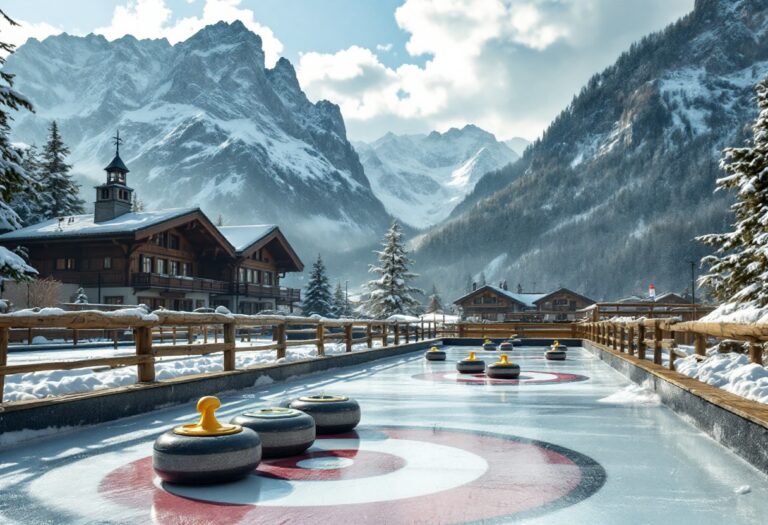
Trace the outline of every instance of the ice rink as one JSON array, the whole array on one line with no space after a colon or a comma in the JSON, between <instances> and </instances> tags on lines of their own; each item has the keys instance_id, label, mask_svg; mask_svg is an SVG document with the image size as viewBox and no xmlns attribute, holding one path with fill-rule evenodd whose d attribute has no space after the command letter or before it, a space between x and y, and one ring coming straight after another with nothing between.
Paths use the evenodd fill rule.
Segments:
<instances>
[{"instance_id":1,"label":"ice rink","mask_svg":"<svg viewBox=\"0 0 768 525\"><path fill-rule=\"evenodd\" d=\"M518 347L508 355L523 368L520 381L489 380L481 376L458 376L454 362L476 348L450 346L446 362L428 362L418 353L219 396L224 406L216 413L221 421L252 408L269 406L309 393L344 394L359 400L363 418L355 433L319 437L307 454L294 458L265 461L245 480L219 486L183 487L159 483L150 469L153 439L170 427L196 420L195 402L94 427L84 428L5 448L0 454L0 522L31 524L66 523L152 523L165 524L276 523L395 524L399 523L654 524L750 524L762 522L768 513L768 478L672 413L651 393L636 386L584 350L570 348L566 362L545 361L542 348ZM488 363L496 362L499 352L477 352Z\"/></svg>"}]
</instances>

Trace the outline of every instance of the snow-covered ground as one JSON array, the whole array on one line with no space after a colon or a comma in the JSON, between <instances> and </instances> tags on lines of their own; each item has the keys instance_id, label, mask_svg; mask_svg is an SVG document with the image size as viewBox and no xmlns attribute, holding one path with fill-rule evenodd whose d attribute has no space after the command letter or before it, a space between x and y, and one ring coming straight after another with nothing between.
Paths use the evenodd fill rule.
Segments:
<instances>
[{"instance_id":1,"label":"snow-covered ground","mask_svg":"<svg viewBox=\"0 0 768 525\"><path fill-rule=\"evenodd\" d=\"M137 377L137 371L135 365L113 369L104 367L7 375L3 395L4 401L30 400L103 389L134 384ZM204 356L192 357L158 357L155 366L157 380L164 380L187 375L219 371L223 371L223 358L221 352ZM56 361L132 355L136 352L130 346L116 350L95 349L64 351L29 352L10 354L9 364L18 364L26 362ZM287 348L285 358L276 359L276 350L239 351L236 355L236 367L240 369L272 363L284 363L307 359L318 358L317 349L313 344ZM347 347L342 343L325 343L325 355L344 353ZM272 341L252 342L254 343L238 343L238 348L254 346ZM367 350L367 344L353 344L353 351ZM381 346L381 341L374 341L374 347Z\"/></svg>"},{"instance_id":2,"label":"snow-covered ground","mask_svg":"<svg viewBox=\"0 0 768 525\"><path fill-rule=\"evenodd\" d=\"M715 349L709 349L707 358L700 362L694 355L675 360L675 369L681 373L740 396L763 403L768 403L768 369L758 364L750 363L747 355L736 353L717 353Z\"/></svg>"}]
</instances>

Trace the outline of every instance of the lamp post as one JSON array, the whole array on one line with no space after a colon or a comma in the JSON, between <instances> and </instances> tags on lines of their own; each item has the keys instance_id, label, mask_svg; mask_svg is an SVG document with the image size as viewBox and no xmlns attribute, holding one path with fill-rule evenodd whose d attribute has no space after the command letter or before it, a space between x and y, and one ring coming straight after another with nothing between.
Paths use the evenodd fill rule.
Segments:
<instances>
[{"instance_id":1,"label":"lamp post","mask_svg":"<svg viewBox=\"0 0 768 525\"><path fill-rule=\"evenodd\" d=\"M349 310L348 289L348 280L345 280L345 317L348 317L350 314Z\"/></svg>"},{"instance_id":2,"label":"lamp post","mask_svg":"<svg viewBox=\"0 0 768 525\"><path fill-rule=\"evenodd\" d=\"M688 261L690 262L691 270L691 304L693 305L697 304L695 302L695 261Z\"/></svg>"}]
</instances>

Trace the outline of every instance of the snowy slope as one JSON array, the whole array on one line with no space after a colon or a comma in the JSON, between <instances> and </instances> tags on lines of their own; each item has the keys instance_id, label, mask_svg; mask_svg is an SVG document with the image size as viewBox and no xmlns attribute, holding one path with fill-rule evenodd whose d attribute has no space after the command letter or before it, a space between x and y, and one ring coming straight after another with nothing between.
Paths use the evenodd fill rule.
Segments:
<instances>
[{"instance_id":1,"label":"snowy slope","mask_svg":"<svg viewBox=\"0 0 768 525\"><path fill-rule=\"evenodd\" d=\"M339 248L358 246L384 230L390 220L382 204L374 196L355 152L347 138L339 107L326 101L311 103L302 92L291 64L283 58L271 70L265 67L261 39L238 21L231 24L219 22L172 47L166 40L138 40L129 36L110 42L100 36L73 37L66 34L24 44L8 61L7 69L16 74L16 86L36 104L36 115L19 115L14 127L15 141L41 144L48 122L55 117L72 152L70 160L83 185L85 201L93 201L91 186L103 178L103 169L114 151L110 139L118 127L125 141L120 152L131 170L129 181L149 209L198 206L211 216L222 214L226 223L277 223L301 251L313 249L331 240Z\"/></svg>"},{"instance_id":2,"label":"snowy slope","mask_svg":"<svg viewBox=\"0 0 768 525\"><path fill-rule=\"evenodd\" d=\"M661 288L681 292L691 284L687 261L698 260L711 250L693 239L698 235L725 230L732 219L729 208L732 195L714 191L716 178L724 176L718 165L723 147L742 145L751 135L751 124L757 116L754 85L768 75L768 0L697 0L693 11L674 24L632 45L613 65L594 75L539 139L525 151L521 161L483 177L447 221L421 237L415 257L420 272L456 291L463 289L468 277L485 268L488 281L536 282L548 289L562 285L594 298L612 300L645 289L650 282Z\"/></svg>"},{"instance_id":3,"label":"snowy slope","mask_svg":"<svg viewBox=\"0 0 768 525\"><path fill-rule=\"evenodd\" d=\"M456 205L471 191L481 176L517 160L518 155L491 134L473 125L468 125L461 129L452 128L444 133L433 132L427 135L397 135L390 133L371 143L354 143L375 193L390 213L404 222L415 227L425 227L433 225L445 219Z\"/></svg>"}]
</instances>

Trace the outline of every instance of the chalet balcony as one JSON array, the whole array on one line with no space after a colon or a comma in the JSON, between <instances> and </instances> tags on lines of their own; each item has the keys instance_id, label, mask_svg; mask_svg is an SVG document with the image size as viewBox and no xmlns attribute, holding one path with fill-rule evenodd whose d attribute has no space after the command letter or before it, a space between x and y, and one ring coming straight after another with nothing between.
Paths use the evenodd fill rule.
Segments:
<instances>
[{"instance_id":1,"label":"chalet balcony","mask_svg":"<svg viewBox=\"0 0 768 525\"><path fill-rule=\"evenodd\" d=\"M174 276L165 275L150 273L136 273L132 275L132 286L137 289L158 289L193 292L205 292L219 294L224 294L228 292L228 282L196 277Z\"/></svg>"},{"instance_id":2,"label":"chalet balcony","mask_svg":"<svg viewBox=\"0 0 768 525\"><path fill-rule=\"evenodd\" d=\"M300 290L296 289L276 286L268 286L260 284L250 283L231 283L231 294L245 297L264 298L272 298L276 299L278 303L285 304L295 303L300 301Z\"/></svg>"}]
</instances>

